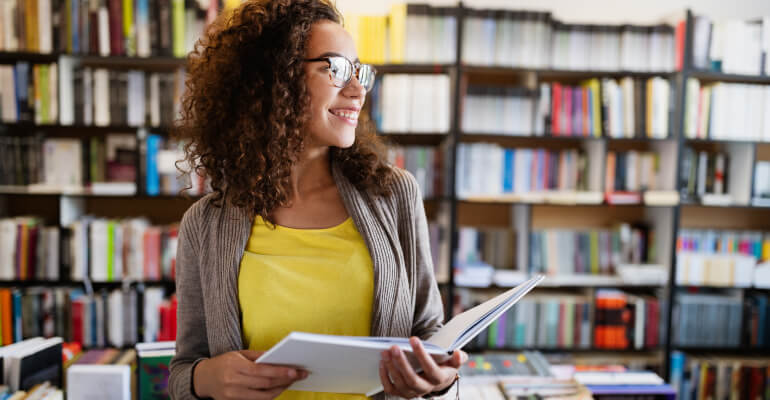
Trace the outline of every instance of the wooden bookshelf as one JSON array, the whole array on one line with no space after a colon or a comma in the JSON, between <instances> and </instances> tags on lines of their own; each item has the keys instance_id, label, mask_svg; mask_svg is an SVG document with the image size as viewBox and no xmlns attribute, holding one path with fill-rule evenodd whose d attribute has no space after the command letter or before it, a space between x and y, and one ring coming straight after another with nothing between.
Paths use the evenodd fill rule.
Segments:
<instances>
[{"instance_id":1,"label":"wooden bookshelf","mask_svg":"<svg viewBox=\"0 0 770 400\"><path fill-rule=\"evenodd\" d=\"M696 70L692 67L692 15L688 13L685 40L684 69L674 72L598 71L494 67L466 65L461 62L463 24L457 24L457 60L450 64L395 64L374 66L380 74L449 74L451 83L450 131L446 133L380 133L381 139L397 145L448 146L448 156L445 160L448 196L425 199L426 214L434 218L445 204L449 206L450 261L457 247L457 233L460 226L521 228L526 233L545 228L597 228L620 222L645 222L655 227L659 237L661 263L668 268L669 278L666 285L628 285L621 282L588 284L544 283L545 289L564 288L572 289L611 288L647 291L665 289L669 299L679 287L675 284L676 268L675 240L681 229L692 228L715 229L770 229L770 207L760 207L743 204L720 206L708 206L687 201L662 206L650 204L610 205L603 200L589 204L520 200L498 197L460 199L457 194L455 171L458 143L493 142L505 147L546 148L550 150L572 149L595 145L605 151L648 150L666 149L667 170L673 178L669 190L680 190L679 173L682 162L682 147L689 146L699 149L719 149L734 145L751 146L754 160L770 160L770 143L735 140L687 139L679 134L684 131L685 81L691 77L706 82L722 82L770 84L770 76L751 76ZM547 135L541 136L521 136L466 133L461 131L460 116L468 82L507 86L517 84L534 86L542 82L560 82L571 83L590 78L619 78L623 77L643 79L661 77L671 80L675 99L667 138L632 137L624 138ZM60 220L62 203L74 199L86 213L113 218L146 215L155 223L179 222L183 213L197 199L175 196L119 195L113 196L55 191L34 193L24 188L0 187L0 210L10 215L41 215L47 222L56 223ZM0 52L0 64L8 64L23 61L34 63L52 63L68 56L87 66L121 70L174 71L184 67L187 60L170 57L103 57L91 55L51 53ZM39 125L26 123L0 123L0 133L40 132L53 137L87 137L116 132L136 132L140 127L127 126ZM672 349L700 353L735 354L736 349L717 349L675 346L670 341L670 334L660 348L640 350L591 350L537 349L546 352L569 352L649 356L650 351L667 366ZM83 282L65 281L3 281L0 286L81 286ZM447 313L451 312L456 287L450 265L450 278L445 287L448 297ZM673 302L668 302L668 319L659 321L667 331L671 331ZM148 131L164 135L169 132L169 127L148 127ZM738 354L752 355L758 349L738 349ZM120 282L108 282L105 287L118 287ZM501 286L479 290L503 290ZM523 349L501 349L518 352ZM174 282L159 282L164 286ZM770 350L760 350L767 356ZM596 159L603 165L604 158Z\"/></svg>"}]
</instances>

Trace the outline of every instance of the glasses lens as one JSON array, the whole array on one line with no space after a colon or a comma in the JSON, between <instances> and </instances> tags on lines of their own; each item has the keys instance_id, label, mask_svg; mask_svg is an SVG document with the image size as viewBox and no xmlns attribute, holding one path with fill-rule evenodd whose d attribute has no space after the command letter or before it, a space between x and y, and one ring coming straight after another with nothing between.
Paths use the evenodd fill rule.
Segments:
<instances>
[{"instance_id":1,"label":"glasses lens","mask_svg":"<svg viewBox=\"0 0 770 400\"><path fill-rule=\"evenodd\" d=\"M366 91L370 91L373 87L375 82L376 74L374 69L371 65L365 64L361 64L358 70L357 78L360 84L364 87Z\"/></svg>"},{"instance_id":2,"label":"glasses lens","mask_svg":"<svg viewBox=\"0 0 770 400\"><path fill-rule=\"evenodd\" d=\"M329 57L330 68L330 72L332 80L334 85L341 88L347 85L350 80L352 76L352 65L349 60L343 57Z\"/></svg>"}]
</instances>

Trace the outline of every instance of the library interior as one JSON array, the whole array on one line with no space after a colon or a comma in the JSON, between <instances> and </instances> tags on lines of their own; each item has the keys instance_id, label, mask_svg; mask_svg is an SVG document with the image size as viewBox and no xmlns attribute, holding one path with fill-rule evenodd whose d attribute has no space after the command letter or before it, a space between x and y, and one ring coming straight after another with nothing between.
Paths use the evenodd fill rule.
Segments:
<instances>
[{"instance_id":1,"label":"library interior","mask_svg":"<svg viewBox=\"0 0 770 400\"><path fill-rule=\"evenodd\" d=\"M439 294L443 323L541 275L537 287L477 319L451 386L429 394L438 399L505 400L524 398L595 399L770 400L770 0L580 0L235 0L0 0L0 399L135 399L196 398L196 360L181 379L176 355L208 332L207 359L222 352L209 313L220 309L203 298L220 263L202 255L190 279L192 254L223 251L204 241L191 252L192 211L207 197L232 201L224 187L247 185L237 199L255 209L253 240L260 216L279 226L266 232L304 234L267 214L287 204L287 177L264 156L255 182L241 182L227 174L237 160L214 161L225 140L194 151L205 133L186 137L192 112L217 99L186 97L186 91L200 93L201 48L247 17L235 18L246 5L262 10L265 37L299 27L284 13L300 4L332 4L356 53L320 58L337 96L349 96L351 87L366 89L356 134L381 141L380 163L404 170L420 190L404 215L391 215L366 193L368 212L354 210L335 174L356 238L363 239L374 263L374 295L411 300L414 323L433 292ZM263 147L241 152L242 159L289 141L285 122L264 124L276 115L267 101L247 143ZM260 87L226 93L283 96L271 83L291 68L267 65L238 74L265 74ZM344 391L359 398L396 399L398 379L385 373L388 384L374 392ZM329 392L324 399L345 398L339 391L290 387L277 398L301 399L308 392ZM396 286L380 268L407 271ZM244 274L236 274L223 290L244 288ZM188 314L197 313L205 332L192 332ZM204 125L234 132L243 124L215 123ZM379 370L380 356L368 359L364 373ZM307 44L276 41L270 45L304 49ZM237 249L236 268L252 247ZM244 201L279 196L269 205ZM292 99L294 110L306 110L304 99ZM260 310L236 316L243 325ZM320 388L349 388L327 380ZM338 274L350 286L360 277ZM382 263L382 246L395 249ZM233 294L235 311L246 297ZM263 274L262 288L277 274ZM216 180L200 172L218 169ZM379 318L377 297L371 318ZM347 84L334 81L346 71ZM361 363L340 358L334 364ZM237 58L229 68L242 70ZM332 158L346 149L331 149Z\"/></svg>"}]
</instances>

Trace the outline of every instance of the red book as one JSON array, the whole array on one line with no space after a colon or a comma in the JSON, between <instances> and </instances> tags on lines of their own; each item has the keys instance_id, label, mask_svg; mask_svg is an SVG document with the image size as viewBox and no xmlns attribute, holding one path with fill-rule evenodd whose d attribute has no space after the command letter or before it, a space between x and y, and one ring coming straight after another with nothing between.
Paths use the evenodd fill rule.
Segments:
<instances>
[{"instance_id":1,"label":"red book","mask_svg":"<svg viewBox=\"0 0 770 400\"><path fill-rule=\"evenodd\" d=\"M573 96L573 88L569 86L565 86L563 89L562 98L564 111L563 115L564 119L562 121L562 133L567 136L573 136L572 128Z\"/></svg>"},{"instance_id":2,"label":"red book","mask_svg":"<svg viewBox=\"0 0 770 400\"><path fill-rule=\"evenodd\" d=\"M676 70L680 72L683 68L685 41L686 21L682 19L677 25L675 29L675 35L676 57Z\"/></svg>"},{"instance_id":3,"label":"red book","mask_svg":"<svg viewBox=\"0 0 770 400\"><path fill-rule=\"evenodd\" d=\"M37 267L37 251L39 231L39 226L31 226L28 231L29 233L27 251L28 249L26 272L26 279L32 280L36 279Z\"/></svg>"},{"instance_id":4,"label":"red book","mask_svg":"<svg viewBox=\"0 0 770 400\"><path fill-rule=\"evenodd\" d=\"M552 109L551 113L552 125L552 132L555 136L559 136L561 132L561 127L560 114L562 101L561 100L562 90L562 86L558 83L554 82L552 85Z\"/></svg>"},{"instance_id":5,"label":"red book","mask_svg":"<svg viewBox=\"0 0 770 400\"><path fill-rule=\"evenodd\" d=\"M72 341L82 344L84 343L83 330L84 308L84 303L79 299L72 302L72 324L71 328L72 332Z\"/></svg>"},{"instance_id":6,"label":"red book","mask_svg":"<svg viewBox=\"0 0 770 400\"><path fill-rule=\"evenodd\" d=\"M160 280L161 276L160 258L161 254L160 250L161 246L161 233L159 228L155 227L146 228L143 238L144 250L144 273L145 279L152 280Z\"/></svg>"},{"instance_id":7,"label":"red book","mask_svg":"<svg viewBox=\"0 0 770 400\"><path fill-rule=\"evenodd\" d=\"M3 345L7 345L13 343L13 317L11 293L10 289L5 288L0 290L0 310L2 317L2 341Z\"/></svg>"},{"instance_id":8,"label":"red book","mask_svg":"<svg viewBox=\"0 0 770 400\"><path fill-rule=\"evenodd\" d=\"M124 55L124 50L123 21L122 0L109 0L108 4L109 24L110 46L110 55Z\"/></svg>"}]
</instances>

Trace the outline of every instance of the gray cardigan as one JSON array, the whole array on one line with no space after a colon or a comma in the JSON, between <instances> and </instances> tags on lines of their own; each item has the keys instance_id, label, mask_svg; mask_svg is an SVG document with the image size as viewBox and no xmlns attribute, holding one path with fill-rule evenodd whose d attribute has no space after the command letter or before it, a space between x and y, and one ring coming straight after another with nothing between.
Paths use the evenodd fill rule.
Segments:
<instances>
[{"instance_id":1,"label":"gray cardigan","mask_svg":"<svg viewBox=\"0 0 770 400\"><path fill-rule=\"evenodd\" d=\"M197 360L244 348L238 294L239 265L251 231L252 221L243 209L226 204L220 208L213 206L211 195L207 195L191 206L182 218L179 235L176 270L176 290L178 301L176 353L170 364L169 391L172 399L195 399L192 390L192 367ZM374 275L374 291L371 332L373 336L407 337L413 335L426 339L440 328L443 320L443 307L433 271L426 218L419 188L413 175L397 168L391 196L381 197L357 190L337 167L332 167L333 176L346 208L367 246L373 261ZM397 397L380 393L375 399L393 399Z\"/></svg>"}]
</instances>

